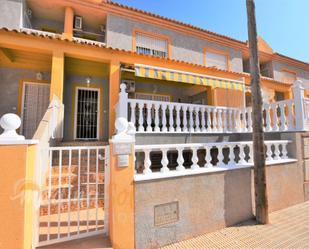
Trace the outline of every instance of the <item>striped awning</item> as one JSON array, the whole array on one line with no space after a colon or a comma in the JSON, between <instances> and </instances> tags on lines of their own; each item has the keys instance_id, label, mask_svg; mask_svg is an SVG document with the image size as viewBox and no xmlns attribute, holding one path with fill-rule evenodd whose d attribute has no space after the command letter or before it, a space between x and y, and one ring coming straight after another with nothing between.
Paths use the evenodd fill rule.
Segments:
<instances>
[{"instance_id":1,"label":"striped awning","mask_svg":"<svg viewBox=\"0 0 309 249\"><path fill-rule=\"evenodd\" d=\"M184 83L194 84L229 89L239 90L243 91L245 88L244 82L240 81L221 78L206 75L190 73L189 72L173 70L165 68L162 68L139 64L135 64L135 76L155 79L172 81Z\"/></svg>"}]
</instances>

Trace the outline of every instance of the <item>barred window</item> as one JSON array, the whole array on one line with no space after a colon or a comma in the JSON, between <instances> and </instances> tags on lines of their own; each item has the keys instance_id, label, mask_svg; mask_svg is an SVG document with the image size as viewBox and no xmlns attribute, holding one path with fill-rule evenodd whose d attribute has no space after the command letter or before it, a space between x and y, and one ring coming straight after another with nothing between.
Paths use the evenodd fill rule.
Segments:
<instances>
[{"instance_id":1,"label":"barred window","mask_svg":"<svg viewBox=\"0 0 309 249\"><path fill-rule=\"evenodd\" d=\"M164 58L168 57L168 45L167 40L157 38L141 34L142 33L136 33L136 52L139 54L143 54L155 56L160 57L164 57Z\"/></svg>"}]
</instances>

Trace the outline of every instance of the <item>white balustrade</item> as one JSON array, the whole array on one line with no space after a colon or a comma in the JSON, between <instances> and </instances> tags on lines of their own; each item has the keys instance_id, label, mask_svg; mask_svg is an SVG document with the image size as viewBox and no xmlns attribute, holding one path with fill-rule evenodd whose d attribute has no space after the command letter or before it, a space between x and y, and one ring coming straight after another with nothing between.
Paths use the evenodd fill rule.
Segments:
<instances>
[{"instance_id":1,"label":"white balustrade","mask_svg":"<svg viewBox=\"0 0 309 249\"><path fill-rule=\"evenodd\" d=\"M228 133L239 132L237 133L252 132L253 123L252 116L252 107L242 108L238 108L215 106L170 102L166 102L136 99L128 99L126 94L119 94L122 99L121 103L129 103L129 108L128 121L135 123L137 132L138 133ZM293 88L294 94L294 99L285 100L272 103L264 103L262 108L263 112L263 128L267 132L305 130L305 123L309 121L309 99L305 99L301 83L296 81ZM124 91L123 87L120 91Z\"/></svg>"},{"instance_id":2,"label":"white balustrade","mask_svg":"<svg viewBox=\"0 0 309 249\"><path fill-rule=\"evenodd\" d=\"M135 153L145 156L135 156L139 159L145 158L137 164L143 165L142 174L147 175L154 173L166 173L172 171L178 171L199 170L205 168L228 168L248 166L253 166L253 143L248 141L249 142L232 142L210 143L178 144L139 145L135 145ZM287 144L291 141L285 140L280 140L276 141L265 141L266 148L266 163L283 163L291 159L288 157ZM151 158L151 152L155 154L159 153L162 157L161 163L159 163ZM172 155L168 159L168 152Z\"/></svg>"}]
</instances>

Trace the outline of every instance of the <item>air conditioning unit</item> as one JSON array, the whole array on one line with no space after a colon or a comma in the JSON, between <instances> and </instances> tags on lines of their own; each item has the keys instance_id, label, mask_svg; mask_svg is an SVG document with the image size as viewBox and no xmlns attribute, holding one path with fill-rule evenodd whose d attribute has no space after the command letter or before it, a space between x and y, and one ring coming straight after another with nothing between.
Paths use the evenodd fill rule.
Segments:
<instances>
[{"instance_id":1,"label":"air conditioning unit","mask_svg":"<svg viewBox=\"0 0 309 249\"><path fill-rule=\"evenodd\" d=\"M81 30L82 30L82 24L83 20L81 16L75 16L74 19L74 29Z\"/></svg>"},{"instance_id":2,"label":"air conditioning unit","mask_svg":"<svg viewBox=\"0 0 309 249\"><path fill-rule=\"evenodd\" d=\"M126 84L126 89L127 93L134 93L135 91L135 81L133 80L122 80L122 83L125 84Z\"/></svg>"}]
</instances>

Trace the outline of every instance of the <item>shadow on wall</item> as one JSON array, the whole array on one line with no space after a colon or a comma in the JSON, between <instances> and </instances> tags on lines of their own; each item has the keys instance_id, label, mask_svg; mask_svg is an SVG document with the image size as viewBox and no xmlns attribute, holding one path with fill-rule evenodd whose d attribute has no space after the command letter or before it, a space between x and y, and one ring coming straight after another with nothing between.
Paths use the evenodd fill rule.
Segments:
<instances>
[{"instance_id":1,"label":"shadow on wall","mask_svg":"<svg viewBox=\"0 0 309 249\"><path fill-rule=\"evenodd\" d=\"M224 218L226 226L231 226L237 224L241 221L245 221L254 217L253 210L252 199L252 188L251 173L252 175L251 169L241 169L239 170L225 171L224 182Z\"/></svg>"}]
</instances>

